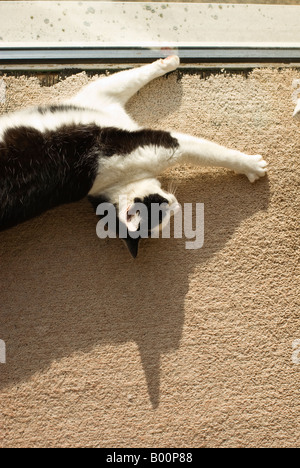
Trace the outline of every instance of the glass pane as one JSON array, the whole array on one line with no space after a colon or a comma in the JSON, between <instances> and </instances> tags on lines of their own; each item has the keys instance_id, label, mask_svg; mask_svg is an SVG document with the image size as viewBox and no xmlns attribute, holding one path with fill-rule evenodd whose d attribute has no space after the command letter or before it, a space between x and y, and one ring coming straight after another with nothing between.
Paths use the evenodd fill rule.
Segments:
<instances>
[{"instance_id":1,"label":"glass pane","mask_svg":"<svg viewBox=\"0 0 300 468\"><path fill-rule=\"evenodd\" d=\"M300 30L299 25L300 7L295 5L288 6L245 4L236 4L192 2L171 2L167 3L149 2L103 2L99 1L71 2L40 1L32 2L0 1L0 42L5 43L31 44L50 43L54 44L65 43L123 44L162 43L160 42L199 44L203 43L260 42L300 42Z\"/></svg>"},{"instance_id":2,"label":"glass pane","mask_svg":"<svg viewBox=\"0 0 300 468\"><path fill-rule=\"evenodd\" d=\"M240 55L232 56L232 49L226 52L224 48L235 47L252 48L249 59L264 58L264 54L254 52L252 47L269 48L269 58L279 59L277 48L289 47L288 57L293 61L300 59L300 30L299 26L300 6L293 0L233 0L205 2L201 0L187 2L174 0L167 3L156 2L78 1L30 1L0 1L0 60L14 59L22 49L44 48L44 56L54 60L57 55L53 50L60 48L69 48L69 60L92 60L96 58L104 60L122 60L131 49L131 57L142 60L152 59L167 54L172 50L191 60L227 58L237 59ZM30 55L23 54L23 59L30 60L34 54L42 60L42 55L35 51ZM121 51L127 47L126 55Z\"/></svg>"}]
</instances>

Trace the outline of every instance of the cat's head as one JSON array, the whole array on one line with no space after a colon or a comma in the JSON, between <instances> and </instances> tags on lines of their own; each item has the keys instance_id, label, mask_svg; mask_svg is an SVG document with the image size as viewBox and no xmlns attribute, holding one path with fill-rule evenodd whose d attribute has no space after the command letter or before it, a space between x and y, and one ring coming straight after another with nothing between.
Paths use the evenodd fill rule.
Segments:
<instances>
[{"instance_id":1,"label":"cat's head","mask_svg":"<svg viewBox=\"0 0 300 468\"><path fill-rule=\"evenodd\" d=\"M180 208L180 206L174 194L166 191L161 188L160 182L156 179L151 178L112 188L106 191L103 197L91 199L94 206L98 205L100 200L113 205L116 213L116 227L117 235L123 239L127 246L131 255L135 258L138 253L139 241L144 237L151 237L152 233L157 232L161 229L169 222L170 216L174 215Z\"/></svg>"}]
</instances>

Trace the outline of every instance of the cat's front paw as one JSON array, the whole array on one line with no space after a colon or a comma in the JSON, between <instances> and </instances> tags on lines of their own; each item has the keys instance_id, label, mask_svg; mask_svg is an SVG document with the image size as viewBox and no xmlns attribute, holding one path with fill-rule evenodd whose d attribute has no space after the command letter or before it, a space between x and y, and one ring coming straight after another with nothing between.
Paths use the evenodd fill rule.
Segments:
<instances>
[{"instance_id":1,"label":"cat's front paw","mask_svg":"<svg viewBox=\"0 0 300 468\"><path fill-rule=\"evenodd\" d=\"M180 64L180 60L178 56L174 55L172 55L164 59L160 59L159 62L161 67L167 72L175 70L179 65Z\"/></svg>"},{"instance_id":2,"label":"cat's front paw","mask_svg":"<svg viewBox=\"0 0 300 468\"><path fill-rule=\"evenodd\" d=\"M261 177L265 176L267 172L267 163L263 158L261 155L245 155L245 164L243 170L243 174L245 174L248 178L251 183L255 182L257 180Z\"/></svg>"},{"instance_id":3,"label":"cat's front paw","mask_svg":"<svg viewBox=\"0 0 300 468\"><path fill-rule=\"evenodd\" d=\"M265 176L267 172L267 166L268 164L263 158L260 154L256 154L252 155L247 155L247 167L245 172L243 173L247 176L251 183L255 182L257 180L261 177Z\"/></svg>"}]
</instances>

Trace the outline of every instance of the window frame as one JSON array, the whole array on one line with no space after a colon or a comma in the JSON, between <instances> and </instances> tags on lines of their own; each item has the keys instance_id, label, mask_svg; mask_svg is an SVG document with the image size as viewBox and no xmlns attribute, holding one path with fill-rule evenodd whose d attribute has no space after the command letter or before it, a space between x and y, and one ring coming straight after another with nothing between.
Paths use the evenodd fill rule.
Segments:
<instances>
[{"instance_id":1,"label":"window frame","mask_svg":"<svg viewBox=\"0 0 300 468\"><path fill-rule=\"evenodd\" d=\"M20 29L22 24L17 22L20 10L33 20L26 30L22 41L12 42L3 37L0 43L0 66L62 64L97 64L144 63L175 52L179 55L183 64L232 63L242 64L249 63L277 63L299 65L300 61L300 33L294 22L295 13L300 6L250 4L246 5L209 4L197 3L127 2L52 2L10 2L0 1L0 9L16 13L15 27ZM134 26L142 29L139 22L148 20L155 33L155 18L151 21L151 12L170 11L173 23L179 24L184 11L192 26L196 12L206 14L203 25L210 21L208 28L215 28L215 42L203 41L187 41L188 33L176 34L177 41L140 41L124 43L121 39L113 42L97 41L91 32L91 40L82 41L79 33L75 40L61 42L33 40L30 34L43 30L43 38L47 37L47 27L50 20L38 18L34 19L34 11L38 12L40 8L46 8L47 14L55 13L57 21L61 20L61 26L69 21L72 32L72 21L84 21L80 17L80 5L87 13L101 7L103 24L113 5L115 11L131 14L136 11ZM261 28L264 21L267 29L272 29L272 24L279 29L272 32L273 37L278 37L279 41L268 41L260 42L252 40ZM248 10L252 14L260 12L261 24L253 25L251 32L245 30L245 15ZM237 40L221 42L218 31L221 25L222 32L229 30L234 24ZM282 37L286 38L286 27L280 28L282 12L285 12L285 21L290 21L292 26L289 37L295 37L298 41L280 41ZM71 6L74 14L71 20L64 14ZM236 26L237 18L241 18L241 24ZM232 24L228 23L228 14L232 19ZM212 22L213 17L218 17L219 21ZM139 21L138 13L144 16ZM5 19L2 14L3 27L5 24ZM234 38L234 34L227 36Z\"/></svg>"}]
</instances>

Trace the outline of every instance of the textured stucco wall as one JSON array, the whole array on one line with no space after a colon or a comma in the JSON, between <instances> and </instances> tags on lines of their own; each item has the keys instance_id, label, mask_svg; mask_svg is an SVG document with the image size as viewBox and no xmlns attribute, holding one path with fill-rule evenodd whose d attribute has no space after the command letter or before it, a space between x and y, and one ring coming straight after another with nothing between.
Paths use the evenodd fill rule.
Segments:
<instances>
[{"instance_id":1,"label":"textured stucco wall","mask_svg":"<svg viewBox=\"0 0 300 468\"><path fill-rule=\"evenodd\" d=\"M185 239L147 240L143 242L138 259L133 262L120 240L99 241L95 233L96 220L87 201L59 208L12 230L0 234L0 339L6 342L7 364L0 364L0 447L48 446L131 447L235 447L286 447L299 446L299 366L293 344L300 336L299 305L299 123L292 120L292 82L300 77L299 71L263 69L248 74L225 75L172 74L149 85L130 102L129 109L141 124L158 128L171 128L201 136L252 153L262 153L270 164L269 177L251 185L246 179L223 170L177 167L162 178L164 186L172 180L178 185L177 195L180 202L205 203L205 244L199 251L185 251ZM38 78L3 76L6 87L5 97L0 104L0 113L24 106L54 100L70 95L90 79L82 73L67 78L49 87L41 87Z\"/></svg>"}]
</instances>

